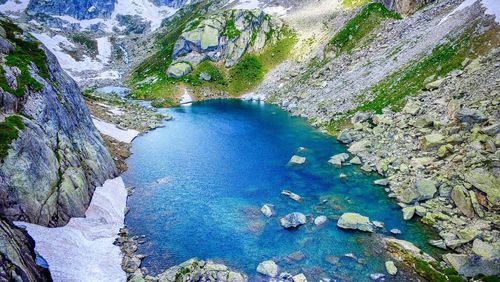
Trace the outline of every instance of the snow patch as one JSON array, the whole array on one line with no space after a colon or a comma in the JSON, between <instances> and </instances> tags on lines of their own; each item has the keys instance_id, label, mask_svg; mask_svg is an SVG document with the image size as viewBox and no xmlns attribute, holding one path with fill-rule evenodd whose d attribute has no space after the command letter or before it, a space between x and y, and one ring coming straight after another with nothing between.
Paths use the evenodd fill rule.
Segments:
<instances>
[{"instance_id":1,"label":"snow patch","mask_svg":"<svg viewBox=\"0 0 500 282\"><path fill-rule=\"evenodd\" d=\"M160 27L163 19L169 16L174 14L178 9L166 6L155 6L151 1L147 0L118 0L115 5L115 8L112 14L111 18L115 19L117 15L121 14L124 15L136 15L140 16L146 20L151 22L151 29L155 30Z\"/></svg>"},{"instance_id":2,"label":"snow patch","mask_svg":"<svg viewBox=\"0 0 500 282\"><path fill-rule=\"evenodd\" d=\"M98 131L103 134L111 137L121 142L129 143L133 142L132 141L140 132L137 131L132 129L124 130L117 127L113 124L109 123L93 118L93 122Z\"/></svg>"},{"instance_id":3,"label":"snow patch","mask_svg":"<svg viewBox=\"0 0 500 282\"><path fill-rule=\"evenodd\" d=\"M500 1L498 0L465 0L457 7L443 18L442 18L438 24L439 25L443 23L445 21L451 16L470 6L479 1L486 9L485 13L490 15L494 15L497 22L500 23Z\"/></svg>"},{"instance_id":4,"label":"snow patch","mask_svg":"<svg viewBox=\"0 0 500 282\"><path fill-rule=\"evenodd\" d=\"M263 11L269 14L280 16L285 15L290 8L286 8L282 6L273 6L263 7L264 4L259 0L234 0L228 3L229 4L237 4L232 8L235 9L246 9L248 10L253 9L257 9L262 8Z\"/></svg>"},{"instance_id":5,"label":"snow patch","mask_svg":"<svg viewBox=\"0 0 500 282\"><path fill-rule=\"evenodd\" d=\"M78 72L87 71L98 71L103 69L103 64L85 55L81 61L76 60L65 52L63 48L68 49L72 49L77 47L65 37L61 35L56 35L52 37L46 34L36 33L31 34L44 44L57 58L62 68L68 71Z\"/></svg>"},{"instance_id":6,"label":"snow patch","mask_svg":"<svg viewBox=\"0 0 500 282\"><path fill-rule=\"evenodd\" d=\"M188 89L184 89L184 92L181 98L180 104L184 106L190 106L192 103L192 98L189 94L187 90Z\"/></svg>"},{"instance_id":7,"label":"snow patch","mask_svg":"<svg viewBox=\"0 0 500 282\"><path fill-rule=\"evenodd\" d=\"M266 100L266 95L264 94L257 94L252 92L252 93L245 94L240 97L242 100L251 101L249 100L256 101L262 101L262 102Z\"/></svg>"},{"instance_id":8,"label":"snow patch","mask_svg":"<svg viewBox=\"0 0 500 282\"><path fill-rule=\"evenodd\" d=\"M126 274L121 268L122 256L120 248L113 244L120 229L124 224L127 191L121 176L107 181L102 186L96 188L90 204L85 214L85 218L72 218L65 227L50 228L29 223L15 222L19 227L26 227L29 234L36 242L35 250L48 262L53 281L126 281Z\"/></svg>"},{"instance_id":9,"label":"snow patch","mask_svg":"<svg viewBox=\"0 0 500 282\"><path fill-rule=\"evenodd\" d=\"M8 1L1 5L0 6L0 12L20 12L24 11L27 7L30 1L31 0L8 0ZM7 16L9 16L8 13Z\"/></svg>"},{"instance_id":10,"label":"snow patch","mask_svg":"<svg viewBox=\"0 0 500 282\"><path fill-rule=\"evenodd\" d=\"M98 54L99 52L98 59L102 62L106 64L110 63L110 59L112 54L112 45L109 39L109 37L102 37L96 39L98 48Z\"/></svg>"}]
</instances>

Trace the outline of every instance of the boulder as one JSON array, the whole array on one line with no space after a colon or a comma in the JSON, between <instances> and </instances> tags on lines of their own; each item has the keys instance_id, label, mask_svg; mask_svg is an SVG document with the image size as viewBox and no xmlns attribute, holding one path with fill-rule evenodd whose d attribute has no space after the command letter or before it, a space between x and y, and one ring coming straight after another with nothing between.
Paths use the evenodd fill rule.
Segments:
<instances>
[{"instance_id":1,"label":"boulder","mask_svg":"<svg viewBox=\"0 0 500 282\"><path fill-rule=\"evenodd\" d=\"M420 104L414 101L408 101L403 109L403 112L412 115L416 115L420 109Z\"/></svg>"},{"instance_id":2,"label":"boulder","mask_svg":"<svg viewBox=\"0 0 500 282\"><path fill-rule=\"evenodd\" d=\"M417 179L415 185L415 189L410 187L400 192L398 198L402 203L410 204L414 203L418 201L422 201L427 200L433 198L437 191L436 187L434 183L431 179Z\"/></svg>"},{"instance_id":3,"label":"boulder","mask_svg":"<svg viewBox=\"0 0 500 282\"><path fill-rule=\"evenodd\" d=\"M428 90L434 90L439 88L444 81L444 79L437 79L437 80L430 82L425 85L425 89Z\"/></svg>"},{"instance_id":4,"label":"boulder","mask_svg":"<svg viewBox=\"0 0 500 282\"><path fill-rule=\"evenodd\" d=\"M376 281L384 281L385 276L384 274L380 273L374 273L370 274L370 279ZM382 280L383 278L384 280Z\"/></svg>"},{"instance_id":5,"label":"boulder","mask_svg":"<svg viewBox=\"0 0 500 282\"><path fill-rule=\"evenodd\" d=\"M314 223L317 227L318 226L325 224L328 220L328 218L326 216L322 215L317 217L314 219Z\"/></svg>"},{"instance_id":6,"label":"boulder","mask_svg":"<svg viewBox=\"0 0 500 282\"><path fill-rule=\"evenodd\" d=\"M296 228L307 223L307 220L305 215L301 213L297 212L293 212L280 219L280 225L285 228L288 229L292 228Z\"/></svg>"},{"instance_id":7,"label":"boulder","mask_svg":"<svg viewBox=\"0 0 500 282\"><path fill-rule=\"evenodd\" d=\"M442 134L438 133L432 133L434 134L429 134L424 136L424 138L422 142L422 148L425 150L431 149L432 148L437 147L443 144L444 140L444 136Z\"/></svg>"},{"instance_id":8,"label":"boulder","mask_svg":"<svg viewBox=\"0 0 500 282\"><path fill-rule=\"evenodd\" d=\"M277 276L278 274L279 269L277 264L273 261L271 260L267 260L262 262L257 266L257 272L266 276L272 277L273 278Z\"/></svg>"},{"instance_id":9,"label":"boulder","mask_svg":"<svg viewBox=\"0 0 500 282\"><path fill-rule=\"evenodd\" d=\"M391 275L393 276L396 275L398 270L393 261L386 261L385 264L386 271Z\"/></svg>"},{"instance_id":10,"label":"boulder","mask_svg":"<svg viewBox=\"0 0 500 282\"><path fill-rule=\"evenodd\" d=\"M482 123L488 120L486 116L482 111L466 108L465 107L460 109L455 113L455 117L459 122L466 123L470 125L477 123Z\"/></svg>"},{"instance_id":11,"label":"boulder","mask_svg":"<svg viewBox=\"0 0 500 282\"><path fill-rule=\"evenodd\" d=\"M478 200L475 192L471 190L470 192L469 190L469 195L471 202L472 205L474 210L479 217L484 217L485 214Z\"/></svg>"},{"instance_id":12,"label":"boulder","mask_svg":"<svg viewBox=\"0 0 500 282\"><path fill-rule=\"evenodd\" d=\"M291 164L300 165L305 163L306 159L305 157L297 156L299 155L295 155L290 159L289 164Z\"/></svg>"},{"instance_id":13,"label":"boulder","mask_svg":"<svg viewBox=\"0 0 500 282\"><path fill-rule=\"evenodd\" d=\"M351 135L347 130L342 130L338 136L337 135L337 140L344 144L347 144L352 142L353 141Z\"/></svg>"},{"instance_id":14,"label":"boulder","mask_svg":"<svg viewBox=\"0 0 500 282\"><path fill-rule=\"evenodd\" d=\"M294 193L288 190L283 190L281 193L281 194L290 198L294 200L295 201L300 202L302 198L302 197L297 194Z\"/></svg>"},{"instance_id":15,"label":"boulder","mask_svg":"<svg viewBox=\"0 0 500 282\"><path fill-rule=\"evenodd\" d=\"M467 277L473 277L479 275L492 276L496 275L500 275L500 267L498 267L498 260L492 259L484 259L479 256L475 255L470 256L465 254L453 254L449 253L444 255L443 256L444 261L449 265L453 267L460 275Z\"/></svg>"},{"instance_id":16,"label":"boulder","mask_svg":"<svg viewBox=\"0 0 500 282\"><path fill-rule=\"evenodd\" d=\"M364 122L370 119L373 115L373 113L365 112L357 112L351 119L351 123L353 124L360 123Z\"/></svg>"},{"instance_id":17,"label":"boulder","mask_svg":"<svg viewBox=\"0 0 500 282\"><path fill-rule=\"evenodd\" d=\"M206 72L201 72L199 75L199 79L205 81L210 81L212 79L210 74Z\"/></svg>"},{"instance_id":18,"label":"boulder","mask_svg":"<svg viewBox=\"0 0 500 282\"><path fill-rule=\"evenodd\" d=\"M474 218L474 212L470 199L467 195L469 194L463 190L460 186L457 186L452 189L450 196L459 210L465 215L470 218Z\"/></svg>"},{"instance_id":19,"label":"boulder","mask_svg":"<svg viewBox=\"0 0 500 282\"><path fill-rule=\"evenodd\" d=\"M362 140L351 144L351 145L348 149L349 152L353 154L358 154L367 150L367 146L368 148L370 145L370 141L368 140Z\"/></svg>"},{"instance_id":20,"label":"boulder","mask_svg":"<svg viewBox=\"0 0 500 282\"><path fill-rule=\"evenodd\" d=\"M389 184L389 180L387 179L377 179L379 180L375 180L374 183L375 184L381 186L387 186Z\"/></svg>"},{"instance_id":21,"label":"boulder","mask_svg":"<svg viewBox=\"0 0 500 282\"><path fill-rule=\"evenodd\" d=\"M360 215L361 214L355 213L344 213L339 219L337 223L337 226L344 229L353 229L368 232L373 232L374 230L373 226L368 217Z\"/></svg>"},{"instance_id":22,"label":"boulder","mask_svg":"<svg viewBox=\"0 0 500 282\"><path fill-rule=\"evenodd\" d=\"M328 162L331 164L339 166L341 166L343 162L344 162L349 158L349 154L345 153L340 153L342 154L339 154L332 156Z\"/></svg>"},{"instance_id":23,"label":"boulder","mask_svg":"<svg viewBox=\"0 0 500 282\"><path fill-rule=\"evenodd\" d=\"M474 239L472 247L472 251L477 255L484 259L487 259L500 258L500 243L489 244L479 239Z\"/></svg>"},{"instance_id":24,"label":"boulder","mask_svg":"<svg viewBox=\"0 0 500 282\"><path fill-rule=\"evenodd\" d=\"M394 228L395 229L391 229L390 232L392 234L397 235L402 234L401 230Z\"/></svg>"},{"instance_id":25,"label":"boulder","mask_svg":"<svg viewBox=\"0 0 500 282\"><path fill-rule=\"evenodd\" d=\"M185 75L186 75L192 71L192 68L190 64L183 62L179 62L173 64L168 68L167 73L169 77L179 78Z\"/></svg>"},{"instance_id":26,"label":"boulder","mask_svg":"<svg viewBox=\"0 0 500 282\"><path fill-rule=\"evenodd\" d=\"M261 207L261 211L267 218L272 217L273 213L271 206L267 204L265 204Z\"/></svg>"},{"instance_id":27,"label":"boulder","mask_svg":"<svg viewBox=\"0 0 500 282\"><path fill-rule=\"evenodd\" d=\"M404 220L409 220L414 216L415 212L415 207L411 206L409 207L405 207L402 209L403 217Z\"/></svg>"},{"instance_id":28,"label":"boulder","mask_svg":"<svg viewBox=\"0 0 500 282\"><path fill-rule=\"evenodd\" d=\"M362 163L360 158L357 156L353 157L349 162L351 164L360 165Z\"/></svg>"},{"instance_id":29,"label":"boulder","mask_svg":"<svg viewBox=\"0 0 500 282\"><path fill-rule=\"evenodd\" d=\"M471 184L479 190L487 194L488 201L495 206L500 206L500 179L494 176L488 172L480 169L478 169L465 174L465 180Z\"/></svg>"},{"instance_id":30,"label":"boulder","mask_svg":"<svg viewBox=\"0 0 500 282\"><path fill-rule=\"evenodd\" d=\"M304 274L303 273L299 273L301 274L298 274L292 277L293 282L307 282L307 280Z\"/></svg>"}]
</instances>

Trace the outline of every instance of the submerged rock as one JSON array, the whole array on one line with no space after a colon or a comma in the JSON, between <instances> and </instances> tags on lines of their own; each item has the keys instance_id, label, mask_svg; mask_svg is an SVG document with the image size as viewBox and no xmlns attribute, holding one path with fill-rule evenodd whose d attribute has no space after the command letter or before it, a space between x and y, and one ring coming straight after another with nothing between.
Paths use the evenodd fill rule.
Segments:
<instances>
[{"instance_id":1,"label":"submerged rock","mask_svg":"<svg viewBox=\"0 0 500 282\"><path fill-rule=\"evenodd\" d=\"M292 228L296 228L307 223L307 220L305 215L301 213L297 212L293 212L280 219L280 225L285 228L287 229Z\"/></svg>"},{"instance_id":2,"label":"submerged rock","mask_svg":"<svg viewBox=\"0 0 500 282\"><path fill-rule=\"evenodd\" d=\"M393 276L396 275L398 270L393 261L386 261L385 264L386 271L391 275Z\"/></svg>"},{"instance_id":3,"label":"submerged rock","mask_svg":"<svg viewBox=\"0 0 500 282\"><path fill-rule=\"evenodd\" d=\"M273 213L271 206L267 204L264 204L261 208L261 212L267 217L272 217Z\"/></svg>"},{"instance_id":4,"label":"submerged rock","mask_svg":"<svg viewBox=\"0 0 500 282\"><path fill-rule=\"evenodd\" d=\"M272 260L268 260L262 262L258 265L256 270L259 273L273 278L277 276L278 274L279 269L277 264L273 261Z\"/></svg>"},{"instance_id":5,"label":"submerged rock","mask_svg":"<svg viewBox=\"0 0 500 282\"><path fill-rule=\"evenodd\" d=\"M294 193L288 190L283 190L281 193L281 194L290 198L298 202L300 202L302 198L302 197L297 194Z\"/></svg>"},{"instance_id":6,"label":"submerged rock","mask_svg":"<svg viewBox=\"0 0 500 282\"><path fill-rule=\"evenodd\" d=\"M352 229L369 232L373 232L374 230L372 223L370 223L369 218L365 216L363 216L357 213L344 213L339 219L337 223L337 226L344 229Z\"/></svg>"},{"instance_id":7,"label":"submerged rock","mask_svg":"<svg viewBox=\"0 0 500 282\"><path fill-rule=\"evenodd\" d=\"M300 165L305 163L307 158L296 155L293 155L295 156L292 156L289 162L289 164L293 164Z\"/></svg>"},{"instance_id":8,"label":"submerged rock","mask_svg":"<svg viewBox=\"0 0 500 282\"><path fill-rule=\"evenodd\" d=\"M314 219L314 223L317 227L318 226L325 224L328 220L328 218L326 216L322 215L317 217Z\"/></svg>"},{"instance_id":9,"label":"submerged rock","mask_svg":"<svg viewBox=\"0 0 500 282\"><path fill-rule=\"evenodd\" d=\"M339 154L332 156L328 162L331 164L339 166L341 166L343 162L344 162L349 158L349 154L345 153L340 153L342 154Z\"/></svg>"},{"instance_id":10,"label":"submerged rock","mask_svg":"<svg viewBox=\"0 0 500 282\"><path fill-rule=\"evenodd\" d=\"M306 276L302 273L300 273L292 277L293 282L307 282Z\"/></svg>"}]
</instances>

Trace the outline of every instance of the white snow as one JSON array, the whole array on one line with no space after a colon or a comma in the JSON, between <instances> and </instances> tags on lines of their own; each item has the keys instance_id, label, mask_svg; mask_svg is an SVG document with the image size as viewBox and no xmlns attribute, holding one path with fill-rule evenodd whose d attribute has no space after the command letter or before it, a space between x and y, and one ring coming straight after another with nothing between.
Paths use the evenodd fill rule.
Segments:
<instances>
[{"instance_id":1,"label":"white snow","mask_svg":"<svg viewBox=\"0 0 500 282\"><path fill-rule=\"evenodd\" d=\"M184 89L184 92L182 96L181 95L181 99L180 104L184 106L190 106L192 102L192 98L189 94L187 90L188 89Z\"/></svg>"},{"instance_id":2,"label":"white snow","mask_svg":"<svg viewBox=\"0 0 500 282\"><path fill-rule=\"evenodd\" d=\"M102 37L96 39L98 48L98 54L99 52L98 59L102 62L106 64L108 64L110 60L112 53L112 46L109 37Z\"/></svg>"},{"instance_id":3,"label":"white snow","mask_svg":"<svg viewBox=\"0 0 500 282\"><path fill-rule=\"evenodd\" d=\"M50 228L33 224L21 222L14 222L19 226L25 226L29 234L36 242L35 250L48 262L53 281L110 281L117 282L126 281L126 274L121 268L122 255L119 247L113 244L120 229L124 224L124 213L126 205L127 191L121 177L105 181L102 187L97 187L90 204L85 214L85 218L72 218L65 227Z\"/></svg>"},{"instance_id":4,"label":"white snow","mask_svg":"<svg viewBox=\"0 0 500 282\"><path fill-rule=\"evenodd\" d=\"M265 101L266 99L266 98L265 94L258 94L251 92L253 93L248 93L241 96L240 98L243 100L261 101Z\"/></svg>"},{"instance_id":5,"label":"white snow","mask_svg":"<svg viewBox=\"0 0 500 282\"><path fill-rule=\"evenodd\" d=\"M263 4L259 1L261 0L234 0L228 3L229 4L233 4L238 3L233 7L231 8L236 9L255 9L262 8L263 11L269 14L281 16L286 14L289 9L290 8L287 9L281 6L273 6L263 7Z\"/></svg>"},{"instance_id":6,"label":"white snow","mask_svg":"<svg viewBox=\"0 0 500 282\"><path fill-rule=\"evenodd\" d=\"M52 37L47 34L37 33L32 33L33 37L34 36L46 46L57 58L59 62L63 69L71 71L79 72L84 71L99 71L104 67L103 64L86 56L83 57L83 60L79 61L76 60L68 54L64 52L63 48L70 49L76 48L74 47L76 46L65 37L61 35L56 35Z\"/></svg>"},{"instance_id":7,"label":"white snow","mask_svg":"<svg viewBox=\"0 0 500 282\"><path fill-rule=\"evenodd\" d=\"M443 23L445 21L451 16L470 6L479 1L486 9L485 13L490 15L494 15L497 22L500 23L500 1L498 0L465 0L457 7L452 11L442 18L438 24L439 25Z\"/></svg>"},{"instance_id":8,"label":"white snow","mask_svg":"<svg viewBox=\"0 0 500 282\"><path fill-rule=\"evenodd\" d=\"M0 12L19 12L24 11L27 7L30 1L31 0L8 0L8 1L1 5L0 6Z\"/></svg>"},{"instance_id":9,"label":"white snow","mask_svg":"<svg viewBox=\"0 0 500 282\"><path fill-rule=\"evenodd\" d=\"M133 142L132 141L140 132L137 131L132 129L124 130L117 127L113 124L102 121L95 118L91 119L98 130L98 131L105 135L109 136L121 142L129 143Z\"/></svg>"},{"instance_id":10,"label":"white snow","mask_svg":"<svg viewBox=\"0 0 500 282\"><path fill-rule=\"evenodd\" d=\"M119 79L121 76L120 72L114 70L108 70L106 71L100 72L98 76L95 76L88 79L93 80L105 80L112 79L110 80Z\"/></svg>"},{"instance_id":11,"label":"white snow","mask_svg":"<svg viewBox=\"0 0 500 282\"><path fill-rule=\"evenodd\" d=\"M147 0L118 0L115 5L115 8L112 14L112 19L115 19L118 14L127 15L138 15L151 22L151 29L155 30L160 27L161 23L164 18L174 14L178 10L173 8L165 6L155 6L151 1Z\"/></svg>"}]
</instances>

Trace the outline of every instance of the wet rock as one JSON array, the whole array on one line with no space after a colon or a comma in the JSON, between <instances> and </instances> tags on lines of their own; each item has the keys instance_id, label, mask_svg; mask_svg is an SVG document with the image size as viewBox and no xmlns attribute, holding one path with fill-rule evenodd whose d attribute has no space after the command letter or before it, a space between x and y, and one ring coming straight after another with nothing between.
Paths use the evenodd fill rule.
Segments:
<instances>
[{"instance_id":1,"label":"wet rock","mask_svg":"<svg viewBox=\"0 0 500 282\"><path fill-rule=\"evenodd\" d=\"M280 225L285 228L288 229L292 228L296 228L307 223L307 220L305 215L301 213L297 212L293 212L280 219Z\"/></svg>"},{"instance_id":2,"label":"wet rock","mask_svg":"<svg viewBox=\"0 0 500 282\"><path fill-rule=\"evenodd\" d=\"M343 162L345 162L349 157L350 156L346 153L343 153L339 154L332 156L328 162L331 164L339 166L341 166Z\"/></svg>"},{"instance_id":3,"label":"wet rock","mask_svg":"<svg viewBox=\"0 0 500 282\"><path fill-rule=\"evenodd\" d=\"M386 271L391 275L393 276L397 274L398 270L393 261L386 261L385 264Z\"/></svg>"},{"instance_id":4,"label":"wet rock","mask_svg":"<svg viewBox=\"0 0 500 282\"><path fill-rule=\"evenodd\" d=\"M384 227L384 223L380 221L373 221L372 223L375 227L379 228L383 228Z\"/></svg>"},{"instance_id":5,"label":"wet rock","mask_svg":"<svg viewBox=\"0 0 500 282\"><path fill-rule=\"evenodd\" d=\"M328 220L328 218L326 216L322 215L323 216L319 216L314 219L314 223L317 227L318 226L325 224Z\"/></svg>"},{"instance_id":6,"label":"wet rock","mask_svg":"<svg viewBox=\"0 0 500 282\"><path fill-rule=\"evenodd\" d=\"M264 204L261 208L261 212L267 217L272 217L273 213L271 206L267 204Z\"/></svg>"},{"instance_id":7,"label":"wet rock","mask_svg":"<svg viewBox=\"0 0 500 282\"><path fill-rule=\"evenodd\" d=\"M415 207L411 206L410 207L406 207L402 209L403 217L404 220L409 220L414 216L415 212Z\"/></svg>"},{"instance_id":8,"label":"wet rock","mask_svg":"<svg viewBox=\"0 0 500 282\"><path fill-rule=\"evenodd\" d=\"M301 274L298 274L294 276L293 277L293 282L307 282L307 280L304 274L303 273L299 273Z\"/></svg>"},{"instance_id":9,"label":"wet rock","mask_svg":"<svg viewBox=\"0 0 500 282\"><path fill-rule=\"evenodd\" d=\"M385 278L385 274L379 273L374 273L370 274L370 279L376 281L381 281Z\"/></svg>"},{"instance_id":10,"label":"wet rock","mask_svg":"<svg viewBox=\"0 0 500 282\"><path fill-rule=\"evenodd\" d=\"M283 190L281 193L281 194L290 198L294 200L295 201L300 202L302 199L302 197L297 194L294 193L288 190Z\"/></svg>"},{"instance_id":11,"label":"wet rock","mask_svg":"<svg viewBox=\"0 0 500 282\"><path fill-rule=\"evenodd\" d=\"M368 217L360 215L361 214L355 213L344 213L339 219L337 223L337 226L344 229L353 229L368 232L373 232L374 230L373 226L370 222Z\"/></svg>"},{"instance_id":12,"label":"wet rock","mask_svg":"<svg viewBox=\"0 0 500 282\"><path fill-rule=\"evenodd\" d=\"M397 229L393 228L395 229L391 229L390 232L392 234L397 235L402 234L401 230Z\"/></svg>"},{"instance_id":13,"label":"wet rock","mask_svg":"<svg viewBox=\"0 0 500 282\"><path fill-rule=\"evenodd\" d=\"M273 261L272 260L268 260L260 263L257 267L257 272L263 275L268 276L273 278L277 276L278 274L279 269L277 264Z\"/></svg>"},{"instance_id":14,"label":"wet rock","mask_svg":"<svg viewBox=\"0 0 500 282\"><path fill-rule=\"evenodd\" d=\"M299 156L295 155L290 159L289 164L291 164L300 165L305 163L306 162L306 158L304 157Z\"/></svg>"},{"instance_id":15,"label":"wet rock","mask_svg":"<svg viewBox=\"0 0 500 282\"><path fill-rule=\"evenodd\" d=\"M389 180L387 179L377 179L379 180L375 180L374 183L375 184L381 186L387 186L389 184Z\"/></svg>"}]
</instances>

